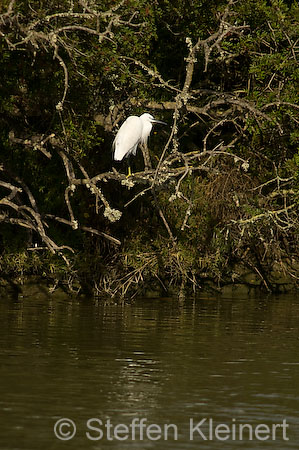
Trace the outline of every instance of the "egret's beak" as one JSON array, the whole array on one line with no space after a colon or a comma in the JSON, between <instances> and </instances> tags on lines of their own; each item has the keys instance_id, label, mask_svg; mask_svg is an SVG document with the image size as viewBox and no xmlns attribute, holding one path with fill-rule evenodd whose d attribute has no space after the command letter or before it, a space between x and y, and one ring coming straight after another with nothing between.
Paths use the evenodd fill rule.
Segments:
<instances>
[{"instance_id":1,"label":"egret's beak","mask_svg":"<svg viewBox=\"0 0 299 450\"><path fill-rule=\"evenodd\" d=\"M167 123L165 123L165 122L154 119L150 121L153 123L157 123L165 125L167 125Z\"/></svg>"}]
</instances>

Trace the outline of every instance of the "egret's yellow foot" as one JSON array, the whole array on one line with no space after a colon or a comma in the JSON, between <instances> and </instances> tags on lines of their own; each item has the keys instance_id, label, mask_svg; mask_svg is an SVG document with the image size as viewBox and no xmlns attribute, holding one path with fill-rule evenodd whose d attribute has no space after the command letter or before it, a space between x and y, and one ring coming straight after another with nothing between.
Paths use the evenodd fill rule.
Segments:
<instances>
[{"instance_id":1,"label":"egret's yellow foot","mask_svg":"<svg viewBox=\"0 0 299 450\"><path fill-rule=\"evenodd\" d=\"M128 173L127 178L132 176L131 168L129 165L128 169Z\"/></svg>"}]
</instances>

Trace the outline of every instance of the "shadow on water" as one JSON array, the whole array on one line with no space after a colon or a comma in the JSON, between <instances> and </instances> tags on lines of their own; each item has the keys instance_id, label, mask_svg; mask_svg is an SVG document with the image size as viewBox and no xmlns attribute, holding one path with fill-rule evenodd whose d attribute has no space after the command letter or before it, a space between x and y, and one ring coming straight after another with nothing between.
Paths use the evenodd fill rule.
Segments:
<instances>
[{"instance_id":1,"label":"shadow on water","mask_svg":"<svg viewBox=\"0 0 299 450\"><path fill-rule=\"evenodd\" d=\"M234 448L255 449L264 448L279 449L298 448L299 438L299 358L299 298L291 295L253 298L203 298L186 300L183 304L171 299L140 299L131 304L106 304L96 299L73 299L60 295L47 296L44 292L22 298L1 298L0 304L0 449L70 448L148 448L195 449ZM64 417L72 419L77 427L76 434L68 444L55 437L53 428L56 421ZM262 441L253 435L250 441L249 425L241 439L237 432L239 424L248 424L253 428L264 423L264 432L257 437L267 437L266 431L276 424L282 424L284 419L289 427L277 426L275 440L272 434ZM156 424L156 433L142 436L138 427L134 440L132 436L132 420L136 423L143 419L145 425ZM190 419L196 424L203 420L200 430L190 438ZM224 424L222 434L215 435L215 426ZM112 432L118 424L124 424L116 436ZM166 437L163 429L167 425L173 425ZM67 435L71 430L65 425L62 431ZM98 421L86 423L92 417Z\"/></svg>"}]
</instances>

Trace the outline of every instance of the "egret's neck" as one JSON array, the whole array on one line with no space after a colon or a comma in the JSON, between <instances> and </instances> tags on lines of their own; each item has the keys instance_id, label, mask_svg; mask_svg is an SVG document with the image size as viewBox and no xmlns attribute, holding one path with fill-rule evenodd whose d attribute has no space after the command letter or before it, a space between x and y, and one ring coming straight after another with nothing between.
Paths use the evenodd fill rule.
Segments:
<instances>
[{"instance_id":1,"label":"egret's neck","mask_svg":"<svg viewBox=\"0 0 299 450\"><path fill-rule=\"evenodd\" d=\"M141 140L143 144L147 144L147 140L149 136L152 129L152 123L148 121L143 121L143 125L142 130Z\"/></svg>"}]
</instances>

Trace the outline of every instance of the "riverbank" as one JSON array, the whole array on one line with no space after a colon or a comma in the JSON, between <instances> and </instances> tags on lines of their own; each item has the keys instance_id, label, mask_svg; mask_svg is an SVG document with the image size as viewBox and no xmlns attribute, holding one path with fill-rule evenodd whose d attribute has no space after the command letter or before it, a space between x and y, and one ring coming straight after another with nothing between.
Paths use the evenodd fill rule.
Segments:
<instances>
[{"instance_id":1,"label":"riverbank","mask_svg":"<svg viewBox=\"0 0 299 450\"><path fill-rule=\"evenodd\" d=\"M221 297L248 296L264 295L268 293L282 294L287 293L299 293L298 283L290 276L278 271L272 274L271 283L272 291L268 290L268 285L258 274L248 271L243 271L234 282L224 282L220 283L212 280L204 280L201 286L197 290L191 289L191 286L180 287L170 286L167 291L164 285L145 283L134 291L132 289L124 295L124 298L133 298L137 295L146 298L158 298L162 296L170 296L174 298L184 298L187 296L196 297L202 294L207 295L216 295ZM57 280L35 275L28 275L30 276L0 278L0 297L8 295L18 298L20 296L25 297L36 296L45 298L54 293L59 293L67 296L72 295L88 295L105 298L109 297L108 293L103 290L100 294L99 289L93 289L91 285L87 290L81 289L78 285L76 290L70 289L66 282ZM122 298L119 292L109 298Z\"/></svg>"}]
</instances>

